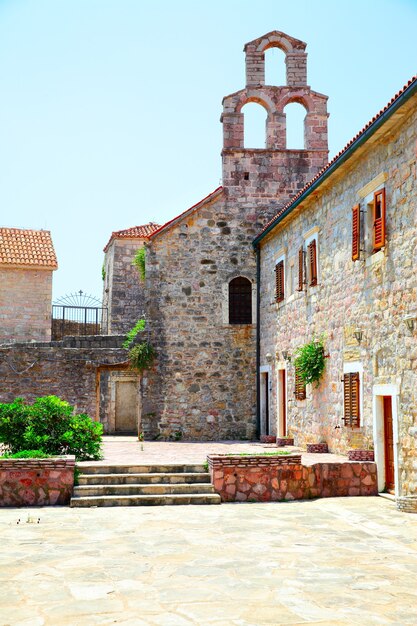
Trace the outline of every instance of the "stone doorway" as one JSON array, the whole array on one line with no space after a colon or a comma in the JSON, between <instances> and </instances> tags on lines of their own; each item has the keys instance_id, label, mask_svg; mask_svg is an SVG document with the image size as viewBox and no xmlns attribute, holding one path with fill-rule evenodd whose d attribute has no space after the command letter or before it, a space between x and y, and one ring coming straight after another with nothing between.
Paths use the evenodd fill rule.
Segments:
<instances>
[{"instance_id":1,"label":"stone doorway","mask_svg":"<svg viewBox=\"0 0 417 626\"><path fill-rule=\"evenodd\" d=\"M271 379L271 368L268 366L262 366L260 370L260 425L261 435L268 435L272 434L271 429L270 401Z\"/></svg>"},{"instance_id":2,"label":"stone doorway","mask_svg":"<svg viewBox=\"0 0 417 626\"><path fill-rule=\"evenodd\" d=\"M109 434L132 435L137 435L141 428L141 391L140 377L131 370L107 370L102 371L100 379L100 418L105 427L105 433Z\"/></svg>"},{"instance_id":3,"label":"stone doorway","mask_svg":"<svg viewBox=\"0 0 417 626\"><path fill-rule=\"evenodd\" d=\"M398 455L398 418L397 414L398 396L398 389L396 385L388 384L374 385L373 392L374 434L375 452L375 459L378 471L378 490L381 492L385 490L398 496L399 486Z\"/></svg>"},{"instance_id":4,"label":"stone doorway","mask_svg":"<svg viewBox=\"0 0 417 626\"><path fill-rule=\"evenodd\" d=\"M385 487L388 492L395 493L395 481L394 458L393 420L392 417L392 396L383 396L383 408L384 430L384 441L385 463Z\"/></svg>"}]
</instances>

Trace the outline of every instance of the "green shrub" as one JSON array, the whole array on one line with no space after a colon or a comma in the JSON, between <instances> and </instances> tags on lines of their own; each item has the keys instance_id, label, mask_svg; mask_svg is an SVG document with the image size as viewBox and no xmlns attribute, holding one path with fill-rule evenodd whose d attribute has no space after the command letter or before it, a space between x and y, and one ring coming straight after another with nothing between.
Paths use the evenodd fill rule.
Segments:
<instances>
[{"instance_id":1,"label":"green shrub","mask_svg":"<svg viewBox=\"0 0 417 626\"><path fill-rule=\"evenodd\" d=\"M136 345L129 351L129 355L130 367L137 370L141 372L142 371L149 368L153 361L155 357L155 352L153 346L148 342L143 342Z\"/></svg>"},{"instance_id":2,"label":"green shrub","mask_svg":"<svg viewBox=\"0 0 417 626\"><path fill-rule=\"evenodd\" d=\"M35 400L32 406L24 403L20 398L9 404L0 404L0 440L7 448L9 453L38 450L48 455L75 454L77 460L91 459L96 460L101 458L101 445L102 425L93 421L87 414L74 415L74 408L68 403L55 396L46 396Z\"/></svg>"},{"instance_id":3,"label":"green shrub","mask_svg":"<svg viewBox=\"0 0 417 626\"><path fill-rule=\"evenodd\" d=\"M313 337L312 341L302 346L298 347L295 353L296 357L294 363L296 370L300 375L305 384L315 383L315 386L318 387L325 368L324 340L324 336L317 337Z\"/></svg>"},{"instance_id":4,"label":"green shrub","mask_svg":"<svg viewBox=\"0 0 417 626\"><path fill-rule=\"evenodd\" d=\"M136 323L134 327L126 334L126 336L125 340L122 345L123 348L128 349L129 347L133 342L138 334L144 330L146 325L146 321L143 319L139 319Z\"/></svg>"},{"instance_id":5,"label":"green shrub","mask_svg":"<svg viewBox=\"0 0 417 626\"><path fill-rule=\"evenodd\" d=\"M37 459L49 458L53 455L46 454L41 450L22 450L24 451L17 452L13 454L9 453L4 454L1 458L24 459L32 458Z\"/></svg>"},{"instance_id":6,"label":"green shrub","mask_svg":"<svg viewBox=\"0 0 417 626\"><path fill-rule=\"evenodd\" d=\"M138 270L141 280L144 281L146 274L146 252L144 247L140 247L137 251L131 264Z\"/></svg>"}]
</instances>

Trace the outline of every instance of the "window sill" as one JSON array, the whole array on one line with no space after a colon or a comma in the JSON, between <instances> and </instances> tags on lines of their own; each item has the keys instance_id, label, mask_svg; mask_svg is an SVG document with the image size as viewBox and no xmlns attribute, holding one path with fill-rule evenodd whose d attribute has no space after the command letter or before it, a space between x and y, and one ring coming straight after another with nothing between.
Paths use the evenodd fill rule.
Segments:
<instances>
[{"instance_id":1,"label":"window sill","mask_svg":"<svg viewBox=\"0 0 417 626\"><path fill-rule=\"evenodd\" d=\"M377 263L382 262L385 256L384 252L385 248L382 248L382 249L368 257L365 262L365 266L368 267L372 266Z\"/></svg>"}]
</instances>

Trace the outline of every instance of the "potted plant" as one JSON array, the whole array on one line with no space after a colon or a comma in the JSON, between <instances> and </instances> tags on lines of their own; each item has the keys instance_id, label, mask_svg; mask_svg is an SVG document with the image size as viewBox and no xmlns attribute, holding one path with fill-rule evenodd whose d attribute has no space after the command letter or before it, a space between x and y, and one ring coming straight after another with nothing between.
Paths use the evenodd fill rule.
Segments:
<instances>
[{"instance_id":1,"label":"potted plant","mask_svg":"<svg viewBox=\"0 0 417 626\"><path fill-rule=\"evenodd\" d=\"M294 446L294 437L291 435L287 435L285 436L277 436L276 441L276 443L277 447L292 446Z\"/></svg>"}]
</instances>

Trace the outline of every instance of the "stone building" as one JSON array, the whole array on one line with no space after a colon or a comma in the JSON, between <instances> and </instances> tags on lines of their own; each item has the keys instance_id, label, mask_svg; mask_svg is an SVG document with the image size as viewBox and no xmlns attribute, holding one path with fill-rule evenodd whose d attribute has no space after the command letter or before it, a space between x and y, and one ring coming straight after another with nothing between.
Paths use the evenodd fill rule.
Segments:
<instances>
[{"instance_id":1,"label":"stone building","mask_svg":"<svg viewBox=\"0 0 417 626\"><path fill-rule=\"evenodd\" d=\"M350 447L365 448L374 443L380 490L392 490L405 503L417 490L417 184L417 78L413 78L390 102L342 151L287 204L283 206L255 240L259 265L260 344L259 373L261 386L260 401L262 431L269 429L281 436L291 433L299 445L322 440L327 442L331 451L345 453ZM326 365L320 386L304 386L294 366L294 350L324 333Z\"/></svg>"},{"instance_id":2,"label":"stone building","mask_svg":"<svg viewBox=\"0 0 417 626\"><path fill-rule=\"evenodd\" d=\"M0 342L29 341L48 341L51 337L52 275L58 266L50 232L15 228L0 228Z\"/></svg>"},{"instance_id":3,"label":"stone building","mask_svg":"<svg viewBox=\"0 0 417 626\"><path fill-rule=\"evenodd\" d=\"M146 435L180 438L215 439L247 438L256 435L256 262L252 247L252 240L269 219L324 166L328 157L326 96L313 91L307 84L305 43L280 32L275 31L246 44L246 88L223 99L223 184L200 202L148 235L146 244L146 277L135 313L129 303L124 310L120 303L131 300L123 281L137 244L123 250L124 260L118 267L111 257L111 248L107 248L106 272L115 284L123 285L122 296L108 295L109 304L124 317L113 324L120 330L133 325L144 300L148 331L158 356L155 367L146 372L141 382L141 423ZM242 109L248 102L256 102L267 111L265 149L250 149L244 146L244 116ZM293 101L305 106L304 149L287 150L285 107ZM285 86L265 85L265 50L276 46L285 52L287 81Z\"/></svg>"},{"instance_id":4,"label":"stone building","mask_svg":"<svg viewBox=\"0 0 417 626\"><path fill-rule=\"evenodd\" d=\"M143 283L137 269L132 262L138 250L142 247L150 234L159 228L159 224L151 223L113 232L104 249L105 257L103 265L103 307L107 308L107 333L111 335L120 334L125 334L140 317L144 315L145 308Z\"/></svg>"}]
</instances>

